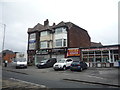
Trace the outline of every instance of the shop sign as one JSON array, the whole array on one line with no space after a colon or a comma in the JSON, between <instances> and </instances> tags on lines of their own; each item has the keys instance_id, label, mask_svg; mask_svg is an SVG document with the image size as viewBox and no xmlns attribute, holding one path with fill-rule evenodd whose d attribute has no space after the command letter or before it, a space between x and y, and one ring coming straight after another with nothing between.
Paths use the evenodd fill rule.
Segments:
<instances>
[{"instance_id":1,"label":"shop sign","mask_svg":"<svg viewBox=\"0 0 120 90\"><path fill-rule=\"evenodd\" d=\"M65 49L52 49L52 52L55 53L64 53L65 51Z\"/></svg>"},{"instance_id":2,"label":"shop sign","mask_svg":"<svg viewBox=\"0 0 120 90\"><path fill-rule=\"evenodd\" d=\"M64 51L64 49L52 49L53 53L54 52Z\"/></svg>"},{"instance_id":3,"label":"shop sign","mask_svg":"<svg viewBox=\"0 0 120 90\"><path fill-rule=\"evenodd\" d=\"M35 53L39 54L48 54L48 50L44 49L46 50L40 50Z\"/></svg>"},{"instance_id":4,"label":"shop sign","mask_svg":"<svg viewBox=\"0 0 120 90\"><path fill-rule=\"evenodd\" d=\"M37 41L35 40L29 40L29 43L35 43Z\"/></svg>"},{"instance_id":5,"label":"shop sign","mask_svg":"<svg viewBox=\"0 0 120 90\"><path fill-rule=\"evenodd\" d=\"M106 48L99 48L87 49L82 49L82 51L91 51L104 50L117 50L119 48L117 47L110 47Z\"/></svg>"},{"instance_id":6,"label":"shop sign","mask_svg":"<svg viewBox=\"0 0 120 90\"><path fill-rule=\"evenodd\" d=\"M67 56L80 56L80 50L78 49L68 49L67 54Z\"/></svg>"}]
</instances>

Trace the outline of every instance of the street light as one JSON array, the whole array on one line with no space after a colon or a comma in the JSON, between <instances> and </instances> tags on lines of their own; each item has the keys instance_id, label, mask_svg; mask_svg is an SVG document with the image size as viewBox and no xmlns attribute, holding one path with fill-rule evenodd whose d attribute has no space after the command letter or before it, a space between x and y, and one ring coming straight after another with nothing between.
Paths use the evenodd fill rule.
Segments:
<instances>
[{"instance_id":1,"label":"street light","mask_svg":"<svg viewBox=\"0 0 120 90\"><path fill-rule=\"evenodd\" d=\"M4 26L3 38L2 47L2 61L3 59L3 53L5 40L5 36L6 24L0 23L1 24Z\"/></svg>"}]
</instances>

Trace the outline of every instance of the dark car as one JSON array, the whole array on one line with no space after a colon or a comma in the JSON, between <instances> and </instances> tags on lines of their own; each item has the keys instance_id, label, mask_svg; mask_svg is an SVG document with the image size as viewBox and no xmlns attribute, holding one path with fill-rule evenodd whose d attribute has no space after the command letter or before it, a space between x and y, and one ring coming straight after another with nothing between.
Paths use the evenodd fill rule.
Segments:
<instances>
[{"instance_id":1,"label":"dark car","mask_svg":"<svg viewBox=\"0 0 120 90\"><path fill-rule=\"evenodd\" d=\"M73 61L70 67L70 69L71 71L76 70L77 71L81 71L85 69L87 69L87 67L88 67L86 63L82 61Z\"/></svg>"},{"instance_id":2,"label":"dark car","mask_svg":"<svg viewBox=\"0 0 120 90\"><path fill-rule=\"evenodd\" d=\"M53 65L57 62L56 58L48 58L50 59L45 59L41 61L39 61L41 62L36 65L38 68L46 68L53 67Z\"/></svg>"}]
</instances>

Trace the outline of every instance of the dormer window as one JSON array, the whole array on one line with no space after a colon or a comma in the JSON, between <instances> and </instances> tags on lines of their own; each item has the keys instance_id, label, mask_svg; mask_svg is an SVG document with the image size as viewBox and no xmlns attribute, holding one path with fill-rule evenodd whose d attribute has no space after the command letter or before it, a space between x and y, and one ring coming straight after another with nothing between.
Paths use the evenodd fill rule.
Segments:
<instances>
[{"instance_id":1,"label":"dormer window","mask_svg":"<svg viewBox=\"0 0 120 90\"><path fill-rule=\"evenodd\" d=\"M56 28L55 30L55 34L67 33L66 28L64 27L59 27L61 28Z\"/></svg>"}]
</instances>

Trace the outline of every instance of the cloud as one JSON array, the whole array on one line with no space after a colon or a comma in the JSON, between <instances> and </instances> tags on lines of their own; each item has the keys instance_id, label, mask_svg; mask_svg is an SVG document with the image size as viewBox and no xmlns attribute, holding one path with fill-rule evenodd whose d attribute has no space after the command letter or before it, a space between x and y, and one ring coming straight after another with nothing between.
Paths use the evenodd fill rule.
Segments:
<instances>
[{"instance_id":1,"label":"cloud","mask_svg":"<svg viewBox=\"0 0 120 90\"><path fill-rule=\"evenodd\" d=\"M2 6L2 10L0 8L0 12L2 11L2 23L4 23L7 25L6 30L5 48L7 49L11 49L14 51L23 51L27 50L27 32L28 28L32 28L38 23L39 23L43 24L44 20L49 19L50 23L51 26L54 21L56 24L62 21L68 22L69 21L70 21L83 28L86 29L91 37L91 40L96 42L100 42L105 45L110 44L114 44L118 43L118 2L119 0L76 0L2 0L0 6L1 8ZM2 38L3 28L1 26L2 30L1 32L0 30L0 38ZM2 42L2 39L0 39L0 42ZM2 47L0 44L0 48Z\"/></svg>"}]
</instances>

